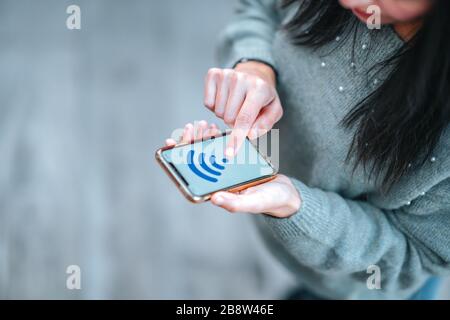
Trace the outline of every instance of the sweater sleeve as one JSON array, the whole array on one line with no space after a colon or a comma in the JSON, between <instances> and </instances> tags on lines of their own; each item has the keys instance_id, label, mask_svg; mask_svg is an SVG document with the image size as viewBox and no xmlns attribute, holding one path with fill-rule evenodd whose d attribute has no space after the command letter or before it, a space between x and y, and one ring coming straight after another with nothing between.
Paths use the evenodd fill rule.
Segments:
<instances>
[{"instance_id":1,"label":"sweater sleeve","mask_svg":"<svg viewBox=\"0 0 450 320\"><path fill-rule=\"evenodd\" d=\"M367 202L347 199L335 193L309 187L299 181L292 179L302 199L301 207L298 212L289 218L279 219L267 216L263 217L271 231L283 244L298 263L323 273L353 275L352 281L367 281L364 277L357 276L362 272L366 273L367 268L373 264L380 267L382 289L392 292L415 290L421 285L426 277L432 275L450 275L450 180L445 180L432 188L424 195L414 200L409 204L395 210L382 210Z\"/></svg>"},{"instance_id":2,"label":"sweater sleeve","mask_svg":"<svg viewBox=\"0 0 450 320\"><path fill-rule=\"evenodd\" d=\"M274 0L239 0L234 21L230 23L222 34L220 38L218 54L220 64L224 67L231 68L240 60L244 58L260 60L274 67L272 52L272 42L275 34L281 22L279 5L280 1Z\"/></svg>"}]
</instances>

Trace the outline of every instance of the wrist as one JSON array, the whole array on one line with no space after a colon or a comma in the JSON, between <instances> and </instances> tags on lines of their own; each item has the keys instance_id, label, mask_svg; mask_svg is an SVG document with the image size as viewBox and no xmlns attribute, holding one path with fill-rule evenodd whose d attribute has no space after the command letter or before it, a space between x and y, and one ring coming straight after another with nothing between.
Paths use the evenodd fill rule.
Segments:
<instances>
[{"instance_id":1,"label":"wrist","mask_svg":"<svg viewBox=\"0 0 450 320\"><path fill-rule=\"evenodd\" d=\"M298 191L292 183L290 184L291 190L291 196L288 202L287 209L287 213L286 217L290 217L297 213L300 209L301 205L301 197Z\"/></svg>"}]
</instances>

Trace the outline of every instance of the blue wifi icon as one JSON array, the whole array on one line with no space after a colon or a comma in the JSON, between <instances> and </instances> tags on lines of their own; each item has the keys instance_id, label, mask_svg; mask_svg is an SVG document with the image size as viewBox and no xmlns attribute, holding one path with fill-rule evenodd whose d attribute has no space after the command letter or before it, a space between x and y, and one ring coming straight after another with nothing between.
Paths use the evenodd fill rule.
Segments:
<instances>
[{"instance_id":1,"label":"blue wifi icon","mask_svg":"<svg viewBox=\"0 0 450 320\"><path fill-rule=\"evenodd\" d=\"M213 154L209 158L210 165L214 168L209 167L205 160L205 153L203 152L199 153L197 161L200 166L203 170L203 171L198 168L195 164L194 160L195 154L194 150L190 150L187 155L187 163L189 168L194 174L203 179L214 183L218 181L217 177L221 175L221 171L225 170L225 166L217 163L216 158ZM224 164L227 163L227 159L223 157L222 161Z\"/></svg>"}]
</instances>

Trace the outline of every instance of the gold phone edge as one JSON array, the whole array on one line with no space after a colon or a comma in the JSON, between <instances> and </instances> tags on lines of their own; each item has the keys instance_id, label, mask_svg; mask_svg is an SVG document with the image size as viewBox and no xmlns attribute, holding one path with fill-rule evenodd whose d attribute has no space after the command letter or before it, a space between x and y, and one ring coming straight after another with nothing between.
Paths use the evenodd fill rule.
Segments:
<instances>
[{"instance_id":1,"label":"gold phone edge","mask_svg":"<svg viewBox=\"0 0 450 320\"><path fill-rule=\"evenodd\" d=\"M182 193L185 198L191 202L196 204L204 202L209 201L213 193L225 191L236 193L251 187L268 182L276 178L278 171L273 167L272 163L268 160L266 156L258 152L269 165L273 169L273 173L271 175L259 178L249 181L243 183L229 188L225 188L203 196L194 195L187 187L179 176L177 172L174 171L166 160L162 156L162 152L168 150L186 145L193 144L198 142L210 140L210 139L226 135L231 132L228 131L216 136L210 138L206 140L200 139L195 139L188 143L183 143L172 146L168 146L158 149L155 153L155 158L156 160L163 170L175 184L178 190ZM249 142L254 145L251 141Z\"/></svg>"}]
</instances>

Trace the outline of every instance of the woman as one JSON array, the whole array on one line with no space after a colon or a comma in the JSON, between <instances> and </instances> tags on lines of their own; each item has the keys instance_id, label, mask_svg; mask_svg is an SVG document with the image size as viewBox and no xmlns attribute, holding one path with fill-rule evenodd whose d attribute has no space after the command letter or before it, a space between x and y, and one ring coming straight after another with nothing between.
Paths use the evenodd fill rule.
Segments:
<instances>
[{"instance_id":1,"label":"woman","mask_svg":"<svg viewBox=\"0 0 450 320\"><path fill-rule=\"evenodd\" d=\"M293 271L310 296L325 298L395 299L411 297L427 284L431 277L450 274L450 92L450 2L446 0L313 0L297 1L241 0L236 20L224 32L220 54L225 66L232 69L210 69L206 80L205 105L233 129L233 144L228 146L227 154L232 157L246 136L253 138L270 130L279 120L281 151L280 155L281 175L273 181L238 194L219 192L212 197L212 203L232 212L256 213L261 232L274 254ZM203 122L196 134L191 124L186 127L182 140L190 140L195 134L208 136L218 129ZM380 8L382 29L369 29L366 24L372 4ZM381 284L367 285L370 270L380 270ZM171 138L166 144L176 143Z\"/></svg>"}]
</instances>

